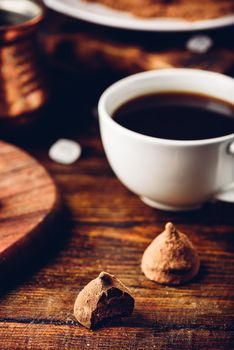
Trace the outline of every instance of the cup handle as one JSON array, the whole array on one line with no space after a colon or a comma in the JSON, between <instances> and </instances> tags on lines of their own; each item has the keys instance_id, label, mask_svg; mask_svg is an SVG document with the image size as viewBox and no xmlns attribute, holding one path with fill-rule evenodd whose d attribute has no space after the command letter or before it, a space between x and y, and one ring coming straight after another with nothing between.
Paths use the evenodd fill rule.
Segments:
<instances>
[{"instance_id":1,"label":"cup handle","mask_svg":"<svg viewBox=\"0 0 234 350\"><path fill-rule=\"evenodd\" d=\"M215 199L221 201L225 202L234 203L234 180L233 182L227 185L223 190L219 192L215 195ZM230 144L229 145L227 151L229 154L234 156L234 141Z\"/></svg>"}]
</instances>

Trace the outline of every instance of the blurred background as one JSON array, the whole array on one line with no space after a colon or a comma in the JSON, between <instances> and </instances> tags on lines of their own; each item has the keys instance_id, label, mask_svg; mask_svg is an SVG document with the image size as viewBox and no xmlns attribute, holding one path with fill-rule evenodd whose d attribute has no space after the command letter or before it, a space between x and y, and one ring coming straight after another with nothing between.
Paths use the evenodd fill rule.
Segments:
<instances>
[{"instance_id":1,"label":"blurred background","mask_svg":"<svg viewBox=\"0 0 234 350\"><path fill-rule=\"evenodd\" d=\"M233 40L234 30L232 25L206 30L176 32L175 30L165 32L161 30L152 31L132 30L121 28L113 28L80 20L55 11L45 6L41 0L34 0L45 8L45 17L38 30L38 57L40 57L39 67L43 68L48 91L50 96L35 128L42 131L33 133L33 139L30 138L31 128L28 137L22 139L26 142L34 142L43 135L44 142L49 144L58 137L71 137L78 133L94 132L97 128L97 112L96 108L98 99L103 90L113 82L127 75L147 70L171 67L184 67L206 69L233 75L234 71L234 49ZM188 49L188 42L195 37L203 35L208 41L208 48L200 52L195 49ZM14 139L15 132L3 133L2 138ZM74 7L76 2L72 2Z\"/></svg>"}]
</instances>

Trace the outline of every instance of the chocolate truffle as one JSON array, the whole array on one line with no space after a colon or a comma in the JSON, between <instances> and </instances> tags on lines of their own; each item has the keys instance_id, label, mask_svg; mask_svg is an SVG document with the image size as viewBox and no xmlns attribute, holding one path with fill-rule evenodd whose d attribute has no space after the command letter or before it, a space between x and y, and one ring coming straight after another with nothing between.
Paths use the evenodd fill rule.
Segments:
<instances>
[{"instance_id":1,"label":"chocolate truffle","mask_svg":"<svg viewBox=\"0 0 234 350\"><path fill-rule=\"evenodd\" d=\"M190 280L198 273L200 265L198 254L187 236L176 229L172 223L167 223L163 232L155 238L145 251L143 255L141 267L143 272L148 279L162 284L175 285L182 284Z\"/></svg>"},{"instance_id":2,"label":"chocolate truffle","mask_svg":"<svg viewBox=\"0 0 234 350\"><path fill-rule=\"evenodd\" d=\"M98 277L87 284L78 295L74 307L74 314L77 320L84 326L88 328L97 328L101 322L118 316L126 316L132 313L134 306L134 299L131 295L127 287L119 280L116 277L105 272L101 272Z\"/></svg>"}]
</instances>

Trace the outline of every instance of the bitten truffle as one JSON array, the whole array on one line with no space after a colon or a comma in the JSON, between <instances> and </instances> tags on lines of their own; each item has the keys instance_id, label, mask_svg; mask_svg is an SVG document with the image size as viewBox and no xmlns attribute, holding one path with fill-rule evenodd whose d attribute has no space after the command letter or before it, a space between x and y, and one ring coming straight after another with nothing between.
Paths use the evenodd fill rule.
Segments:
<instances>
[{"instance_id":1,"label":"bitten truffle","mask_svg":"<svg viewBox=\"0 0 234 350\"><path fill-rule=\"evenodd\" d=\"M74 314L76 318L81 324L87 328L95 329L104 321L119 316L127 316L132 313L134 306L134 298L130 294L130 292L126 286L119 280L116 277L105 272L101 272L98 277L87 284L79 293L75 302L74 309Z\"/></svg>"},{"instance_id":2,"label":"bitten truffle","mask_svg":"<svg viewBox=\"0 0 234 350\"><path fill-rule=\"evenodd\" d=\"M172 223L167 223L163 232L153 240L143 254L141 266L143 272L147 278L158 283L172 285L178 285L189 281L198 273L200 265L199 257L193 245L185 234L178 231L176 229Z\"/></svg>"}]
</instances>

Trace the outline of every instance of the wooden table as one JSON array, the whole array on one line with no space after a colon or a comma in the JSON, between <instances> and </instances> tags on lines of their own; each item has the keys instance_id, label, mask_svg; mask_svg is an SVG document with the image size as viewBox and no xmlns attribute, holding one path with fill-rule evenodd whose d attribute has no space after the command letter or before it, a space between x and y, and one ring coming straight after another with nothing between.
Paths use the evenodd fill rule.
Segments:
<instances>
[{"instance_id":1,"label":"wooden table","mask_svg":"<svg viewBox=\"0 0 234 350\"><path fill-rule=\"evenodd\" d=\"M115 77L92 76L64 72L50 68L51 80L54 86L54 97L40 129L35 130L31 137L15 141L27 149L41 161L51 173L57 183L64 202L64 209L60 216L60 223L51 227L48 240L35 250L33 259L17 273L1 281L2 290L0 298L0 350L39 349L48 350L55 349L150 350L157 349L210 350L221 349L225 350L234 349L234 205L218 203L206 205L202 210L189 213L167 213L147 207L118 181L107 162L100 140L94 106L100 93ZM143 251L169 220L174 222L181 230L187 233L198 249L202 264L199 276L190 284L176 288L157 285L147 280L141 272L140 263ZM105 328L92 332L80 326L73 316L73 305L77 294L83 286L98 275L103 270L115 274L130 288L136 299L136 307L131 317L120 320ZM79 141L83 148L82 158L72 166L63 166L55 163L48 158L48 146L59 137L68 137Z\"/></svg>"}]
</instances>

